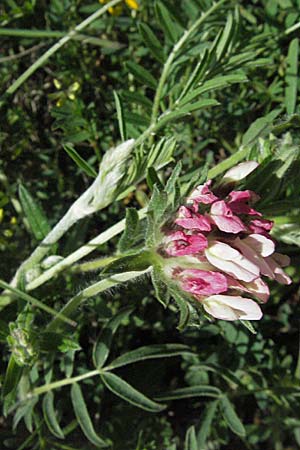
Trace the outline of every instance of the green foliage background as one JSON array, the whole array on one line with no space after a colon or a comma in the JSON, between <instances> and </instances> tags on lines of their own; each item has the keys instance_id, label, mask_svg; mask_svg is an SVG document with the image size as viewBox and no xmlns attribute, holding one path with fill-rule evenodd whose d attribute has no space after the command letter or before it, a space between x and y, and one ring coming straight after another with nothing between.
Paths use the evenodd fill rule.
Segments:
<instances>
[{"instance_id":1,"label":"green foliage background","mask_svg":"<svg viewBox=\"0 0 300 450\"><path fill-rule=\"evenodd\" d=\"M145 144L145 152L163 136L177 140L173 161L182 160L183 182L200 177L205 163L212 168L248 145L247 157L259 160L266 169L248 182L263 197L262 208L269 217L276 217L275 236L280 240L279 249L293 257L290 273L295 283L288 287L272 286L271 300L264 307L264 319L255 326L258 334L253 334L239 323L206 322L179 332L176 306L165 309L157 302L150 279L145 277L89 299L78 309L76 316L77 328L57 336L42 334L50 316L37 307L25 307L21 300L9 304L1 297L0 337L2 345L1 381L5 392L9 378L14 387L3 400L0 437L1 448L20 449L78 449L100 448L109 440L108 448L129 450L296 449L300 447L299 275L296 269L299 261L299 106L299 58L300 0L252 0L251 2L225 1L188 42L168 77L158 106L161 114L174 108L200 57L207 50L211 57L206 69L207 79L228 75L232 80L201 98L219 102L218 106L201 107L193 97L188 112L180 112ZM175 42L213 3L209 0L158 1L141 0L137 12L124 4L121 15L104 14L58 51L12 93L11 86L48 48L102 5L91 0L14 1L2 0L0 7L1 44L0 67L1 117L0 140L0 265L1 279L9 281L19 265L82 192L90 185L105 152L124 137L137 138L149 127L155 94L163 65ZM154 185L145 169L135 189L120 200L75 225L51 252L64 257L124 217L126 207L145 207ZM99 278L99 273L76 268L67 271L34 292L34 297L58 311L69 298ZM40 396L26 397L37 386L76 376L83 377L79 384L71 384ZM84 374L99 366L99 360L108 364L125 353L126 365L84 380ZM7 368L10 349L23 357L24 368L18 385L18 366ZM118 239L114 238L97 249L97 258L114 254ZM23 211L26 200L38 205L38 221L34 225ZM168 179L174 166L172 162L157 173L163 182ZM141 354L130 365L128 353L141 347ZM247 82L233 81L238 76L248 78ZM160 357L148 356L154 349ZM221 41L214 41L221 29ZM168 406L161 412L159 402Z\"/></svg>"}]
</instances>

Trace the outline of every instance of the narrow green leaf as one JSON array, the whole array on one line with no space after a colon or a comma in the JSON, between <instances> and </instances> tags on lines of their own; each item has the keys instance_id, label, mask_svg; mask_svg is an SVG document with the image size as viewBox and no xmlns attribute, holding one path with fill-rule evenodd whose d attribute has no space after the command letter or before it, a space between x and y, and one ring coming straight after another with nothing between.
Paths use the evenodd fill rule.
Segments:
<instances>
[{"instance_id":1,"label":"narrow green leaf","mask_svg":"<svg viewBox=\"0 0 300 450\"><path fill-rule=\"evenodd\" d=\"M70 144L64 144L63 147L64 149L73 160L79 168L83 170L88 176L95 178L97 177L97 173L93 167L86 161L81 157L75 149L72 144L68 143Z\"/></svg>"},{"instance_id":2,"label":"narrow green leaf","mask_svg":"<svg viewBox=\"0 0 300 450\"><path fill-rule=\"evenodd\" d=\"M206 107L213 106L217 106L220 104L217 100L213 99L207 99L203 100L192 103L187 104L183 106L179 106L175 111L162 115L159 120L159 123L164 125L165 124L188 114L189 114L194 111L199 110Z\"/></svg>"},{"instance_id":3,"label":"narrow green leaf","mask_svg":"<svg viewBox=\"0 0 300 450\"><path fill-rule=\"evenodd\" d=\"M193 353L188 346L180 344L156 344L158 345L146 346L136 349L128 352L118 357L108 365L106 369L112 370L126 365L135 363L150 359L163 358L171 357L180 356L184 354L189 354Z\"/></svg>"},{"instance_id":4,"label":"narrow green leaf","mask_svg":"<svg viewBox=\"0 0 300 450\"><path fill-rule=\"evenodd\" d=\"M74 411L78 422L84 434L91 443L98 447L107 447L110 445L102 439L95 431L87 409L85 401L83 397L82 392L80 386L76 383L74 383L71 388L71 399Z\"/></svg>"},{"instance_id":5,"label":"narrow green leaf","mask_svg":"<svg viewBox=\"0 0 300 450\"><path fill-rule=\"evenodd\" d=\"M257 138L268 133L269 130L271 129L272 123L277 116L281 113L281 110L277 109L272 111L265 116L260 118L259 118L252 123L244 135L242 141L242 145L245 146L252 144Z\"/></svg>"},{"instance_id":6,"label":"narrow green leaf","mask_svg":"<svg viewBox=\"0 0 300 450\"><path fill-rule=\"evenodd\" d=\"M128 69L134 76L137 80L143 84L145 84L149 87L155 90L157 87L157 82L153 75L143 67L140 65L131 61L130 61L126 63L126 65Z\"/></svg>"},{"instance_id":7,"label":"narrow green leaf","mask_svg":"<svg viewBox=\"0 0 300 450\"><path fill-rule=\"evenodd\" d=\"M187 300L184 295L182 295L179 291L172 288L171 289L169 288L170 293L174 299L179 309L180 315L179 323L177 327L180 331L184 330L186 327L189 321L190 317L190 311L189 304Z\"/></svg>"},{"instance_id":8,"label":"narrow green leaf","mask_svg":"<svg viewBox=\"0 0 300 450\"><path fill-rule=\"evenodd\" d=\"M155 295L158 301L166 308L169 302L170 298L170 294L169 294L167 286L163 280L163 276L162 269L156 265L154 265L151 274L151 279L153 286L155 290Z\"/></svg>"},{"instance_id":9,"label":"narrow green leaf","mask_svg":"<svg viewBox=\"0 0 300 450\"><path fill-rule=\"evenodd\" d=\"M101 374L101 378L106 387L116 395L128 402L140 408L150 412L159 412L165 409L165 405L160 404L155 402L147 397L145 395L138 391L121 378L112 373L105 372Z\"/></svg>"},{"instance_id":10,"label":"narrow green leaf","mask_svg":"<svg viewBox=\"0 0 300 450\"><path fill-rule=\"evenodd\" d=\"M158 170L166 165L172 161L172 157L176 147L176 140L173 138L165 139L167 138L162 138L157 144L152 146L148 155L147 162L147 167L153 166Z\"/></svg>"},{"instance_id":11,"label":"narrow green leaf","mask_svg":"<svg viewBox=\"0 0 300 450\"><path fill-rule=\"evenodd\" d=\"M93 357L93 362L96 368L101 368L106 361L109 354L110 349L113 336L117 330L122 321L130 315L133 310L132 308L125 308L121 310L106 323L101 332L97 340L94 345L92 359Z\"/></svg>"},{"instance_id":12,"label":"narrow green leaf","mask_svg":"<svg viewBox=\"0 0 300 450\"><path fill-rule=\"evenodd\" d=\"M197 435L197 442L200 449L204 448L208 437L210 433L213 420L214 419L217 408L219 401L220 400L214 400L207 405L201 425Z\"/></svg>"},{"instance_id":13,"label":"narrow green leaf","mask_svg":"<svg viewBox=\"0 0 300 450\"><path fill-rule=\"evenodd\" d=\"M163 188L163 186L160 180L156 171L153 167L148 167L147 172L146 179L148 186L151 191L153 191L153 189L154 185L158 186L161 191Z\"/></svg>"},{"instance_id":14,"label":"narrow green leaf","mask_svg":"<svg viewBox=\"0 0 300 450\"><path fill-rule=\"evenodd\" d=\"M286 109L288 114L292 114L295 112L297 100L298 80L299 53L299 38L295 38L290 43L287 57L286 61L287 67L285 79L286 84L285 93L285 103Z\"/></svg>"},{"instance_id":15,"label":"narrow green leaf","mask_svg":"<svg viewBox=\"0 0 300 450\"><path fill-rule=\"evenodd\" d=\"M183 32L183 30L174 17L168 10L165 5L162 2L158 1L155 6L156 8L156 13L160 24L162 29L165 33L172 43L175 43Z\"/></svg>"},{"instance_id":16,"label":"narrow green leaf","mask_svg":"<svg viewBox=\"0 0 300 450\"><path fill-rule=\"evenodd\" d=\"M125 115L125 120L127 125L132 125L136 127L140 126L141 127L148 127L150 123L150 118L148 115L144 114L143 115L136 113L127 111Z\"/></svg>"},{"instance_id":17,"label":"narrow green leaf","mask_svg":"<svg viewBox=\"0 0 300 450\"><path fill-rule=\"evenodd\" d=\"M26 188L21 184L19 186L19 196L23 211L28 221L31 230L34 236L37 240L41 240L47 235L50 230L50 226L49 225L45 214L40 206L33 198Z\"/></svg>"},{"instance_id":18,"label":"narrow green leaf","mask_svg":"<svg viewBox=\"0 0 300 450\"><path fill-rule=\"evenodd\" d=\"M197 385L188 387L181 388L163 393L155 398L161 401L174 400L178 400L186 398L201 397L212 397L217 398L221 396L221 392L218 388L208 385Z\"/></svg>"},{"instance_id":19,"label":"narrow green leaf","mask_svg":"<svg viewBox=\"0 0 300 450\"><path fill-rule=\"evenodd\" d=\"M17 409L15 414L13 418L13 430L17 430L16 429L20 421L23 419L27 429L31 434L33 430L33 418L34 408L37 402L38 402L38 397L33 397L35 398L28 399L25 404L23 404Z\"/></svg>"},{"instance_id":20,"label":"narrow green leaf","mask_svg":"<svg viewBox=\"0 0 300 450\"><path fill-rule=\"evenodd\" d=\"M139 271L143 271L149 268L152 264L153 256L152 252L145 250L141 250L143 251L138 251L127 256L121 257L116 259L106 266L102 272L103 275L114 275L122 272Z\"/></svg>"},{"instance_id":21,"label":"narrow green leaf","mask_svg":"<svg viewBox=\"0 0 300 450\"><path fill-rule=\"evenodd\" d=\"M244 74L240 73L239 74L235 74L216 77L203 83L202 85L197 88L193 90L183 98L180 101L179 105L182 106L190 102L201 95L210 91L213 91L218 89L222 89L233 84L238 83L242 83L248 81L247 77Z\"/></svg>"},{"instance_id":22,"label":"narrow green leaf","mask_svg":"<svg viewBox=\"0 0 300 450\"><path fill-rule=\"evenodd\" d=\"M233 17L231 13L229 13L227 17L227 21L224 29L219 42L218 43L216 51L216 56L218 61L220 61L226 53L231 43L234 30L234 24Z\"/></svg>"},{"instance_id":23,"label":"narrow green leaf","mask_svg":"<svg viewBox=\"0 0 300 450\"><path fill-rule=\"evenodd\" d=\"M9 393L15 389L18 384L22 374L23 370L24 369L17 364L13 355L11 355L8 364L5 375L5 377L2 390L4 396L8 395Z\"/></svg>"},{"instance_id":24,"label":"narrow green leaf","mask_svg":"<svg viewBox=\"0 0 300 450\"><path fill-rule=\"evenodd\" d=\"M191 426L187 431L186 433L185 440L184 450L198 450L195 428L194 426Z\"/></svg>"},{"instance_id":25,"label":"narrow green leaf","mask_svg":"<svg viewBox=\"0 0 300 450\"><path fill-rule=\"evenodd\" d=\"M64 434L61 428L57 419L55 410L54 405L54 395L52 391L50 391L44 396L42 405L43 407L43 413L45 420L46 423L51 433L55 436L60 439L64 439Z\"/></svg>"},{"instance_id":26,"label":"narrow green leaf","mask_svg":"<svg viewBox=\"0 0 300 450\"><path fill-rule=\"evenodd\" d=\"M154 33L148 25L144 23L143 23L139 25L139 31L142 38L145 44L148 48L152 54L159 62L163 63L165 58L163 48L160 42Z\"/></svg>"},{"instance_id":27,"label":"narrow green leaf","mask_svg":"<svg viewBox=\"0 0 300 450\"><path fill-rule=\"evenodd\" d=\"M158 221L161 219L166 209L167 205L167 198L166 193L162 191L159 189L160 185L154 185L153 188L153 193L148 206L148 212L153 212L154 216L154 218Z\"/></svg>"},{"instance_id":28,"label":"narrow green leaf","mask_svg":"<svg viewBox=\"0 0 300 450\"><path fill-rule=\"evenodd\" d=\"M126 124L124 120L123 107L120 98L117 93L116 91L113 91L116 107L118 121L120 134L122 141L124 141L127 139L126 130Z\"/></svg>"},{"instance_id":29,"label":"narrow green leaf","mask_svg":"<svg viewBox=\"0 0 300 450\"><path fill-rule=\"evenodd\" d=\"M140 223L138 214L136 208L127 208L126 211L125 229L118 243L117 249L119 253L123 253L132 249L132 247L136 241L139 236L140 232Z\"/></svg>"},{"instance_id":30,"label":"narrow green leaf","mask_svg":"<svg viewBox=\"0 0 300 450\"><path fill-rule=\"evenodd\" d=\"M176 165L173 170L171 175L168 179L166 185L166 192L170 194L172 193L178 180L180 173L182 169L182 162L180 161L176 163Z\"/></svg>"},{"instance_id":31,"label":"narrow green leaf","mask_svg":"<svg viewBox=\"0 0 300 450\"><path fill-rule=\"evenodd\" d=\"M229 400L227 396L222 396L221 399L221 403L223 416L227 424L232 431L236 434L240 436L245 436L246 434L245 429L242 423L237 415L233 406Z\"/></svg>"},{"instance_id":32,"label":"narrow green leaf","mask_svg":"<svg viewBox=\"0 0 300 450\"><path fill-rule=\"evenodd\" d=\"M122 99L126 100L129 102L137 104L135 105L140 105L146 108L147 111L151 112L152 108L152 103L150 99L144 95L136 91L130 92L132 91L122 91L121 95Z\"/></svg>"},{"instance_id":33,"label":"narrow green leaf","mask_svg":"<svg viewBox=\"0 0 300 450\"><path fill-rule=\"evenodd\" d=\"M11 286L7 283L2 280L0 280L0 286L1 288L9 290L14 293L18 297L25 301L30 303L35 306L43 310L54 317L63 321L74 327L75 325L76 327L76 322L68 318L61 313L58 312L52 308L46 305L42 302L35 298L18 289Z\"/></svg>"}]
</instances>

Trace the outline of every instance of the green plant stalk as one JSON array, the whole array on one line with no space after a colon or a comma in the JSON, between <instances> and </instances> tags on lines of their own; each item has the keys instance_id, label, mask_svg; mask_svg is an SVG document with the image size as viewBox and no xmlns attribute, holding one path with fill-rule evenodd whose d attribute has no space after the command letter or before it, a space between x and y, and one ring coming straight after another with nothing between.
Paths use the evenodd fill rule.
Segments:
<instances>
[{"instance_id":1,"label":"green plant stalk","mask_svg":"<svg viewBox=\"0 0 300 450\"><path fill-rule=\"evenodd\" d=\"M98 282L94 284L83 290L69 300L67 304L63 307L59 313L60 316L70 317L83 301L98 294L118 285L137 278L146 274L150 272L152 268L152 265L145 270L141 271L133 271L120 273L109 277ZM58 317L53 319L47 327L47 332L54 332L60 325L60 321Z\"/></svg>"},{"instance_id":2,"label":"green plant stalk","mask_svg":"<svg viewBox=\"0 0 300 450\"><path fill-rule=\"evenodd\" d=\"M76 322L73 321L62 315L57 316L57 311L56 311L52 308L46 305L37 299L11 286L7 283L2 280L0 280L0 288L6 289L10 291L23 300L53 316L62 321L64 321L73 327L77 325Z\"/></svg>"},{"instance_id":3,"label":"green plant stalk","mask_svg":"<svg viewBox=\"0 0 300 450\"><path fill-rule=\"evenodd\" d=\"M97 11L88 17L62 38L51 47L39 58L20 76L15 81L5 92L7 95L11 95L39 68L54 54L62 47L68 42L73 39L76 34L84 29L88 26L94 21L103 15L109 8L115 6L123 0L112 0Z\"/></svg>"},{"instance_id":4,"label":"green plant stalk","mask_svg":"<svg viewBox=\"0 0 300 450\"><path fill-rule=\"evenodd\" d=\"M41 275L31 282L26 286L26 290L30 291L36 288L52 278L62 271L69 267L79 260L83 258L92 252L96 249L101 245L105 243L120 233L125 229L125 219L122 220L98 235L87 243L55 265L47 270ZM140 219L146 217L146 208L144 208L138 212L138 214Z\"/></svg>"},{"instance_id":5,"label":"green plant stalk","mask_svg":"<svg viewBox=\"0 0 300 450\"><path fill-rule=\"evenodd\" d=\"M94 260L85 262L74 266L72 268L72 272L88 272L97 270L104 267L112 262L116 261L117 260L121 257L121 255L119 256L111 256L102 258L98 258Z\"/></svg>"},{"instance_id":6,"label":"green plant stalk","mask_svg":"<svg viewBox=\"0 0 300 450\"><path fill-rule=\"evenodd\" d=\"M27 399L34 397L34 396L43 394L51 390L75 383L82 380L98 375L102 372L98 369L96 369L83 374L70 378L66 378L62 380L49 383L34 389L34 390L27 395Z\"/></svg>"},{"instance_id":7,"label":"green plant stalk","mask_svg":"<svg viewBox=\"0 0 300 450\"><path fill-rule=\"evenodd\" d=\"M217 10L226 0L221 0L213 5L209 10L202 14L200 18L187 30L184 33L177 43L175 44L164 65L161 76L159 81L154 100L151 118L151 125L156 124L157 120L162 93L165 83L169 75L172 64L177 55L177 54L186 42L187 40L193 33L207 18L211 14Z\"/></svg>"}]
</instances>

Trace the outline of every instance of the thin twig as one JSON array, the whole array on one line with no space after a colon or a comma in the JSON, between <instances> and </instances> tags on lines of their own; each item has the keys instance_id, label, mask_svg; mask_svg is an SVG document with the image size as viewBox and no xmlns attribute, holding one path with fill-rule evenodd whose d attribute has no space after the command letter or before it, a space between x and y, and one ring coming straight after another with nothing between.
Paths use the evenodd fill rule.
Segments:
<instances>
[{"instance_id":1,"label":"thin twig","mask_svg":"<svg viewBox=\"0 0 300 450\"><path fill-rule=\"evenodd\" d=\"M48 45L47 43L40 43L28 49L22 51L16 54L11 55L3 57L0 58L0 63L8 62L11 61L22 58L23 57L39 49Z\"/></svg>"}]
</instances>

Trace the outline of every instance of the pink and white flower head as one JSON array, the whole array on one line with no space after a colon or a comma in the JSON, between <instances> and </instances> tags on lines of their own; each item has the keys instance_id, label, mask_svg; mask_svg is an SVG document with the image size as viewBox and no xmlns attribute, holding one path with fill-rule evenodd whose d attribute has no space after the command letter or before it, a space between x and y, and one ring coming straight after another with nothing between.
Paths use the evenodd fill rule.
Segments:
<instances>
[{"instance_id":1,"label":"pink and white flower head","mask_svg":"<svg viewBox=\"0 0 300 450\"><path fill-rule=\"evenodd\" d=\"M262 217L261 213L251 206L261 198L254 192L249 190L240 191L236 190L228 191L228 187L250 174L259 165L252 160L238 165L226 172L221 182L221 188L213 190L211 180L195 188L186 200L186 204L180 207L172 226L162 243L161 251L168 260L166 264L168 273L183 291L188 293L203 306L204 310L213 317L224 320L258 320L263 316L258 302L265 303L268 299L270 294L268 286L263 278L266 277L283 284L290 284L292 281L282 268L290 263L289 257L275 252L275 243L270 233L274 222Z\"/></svg>"}]
</instances>

